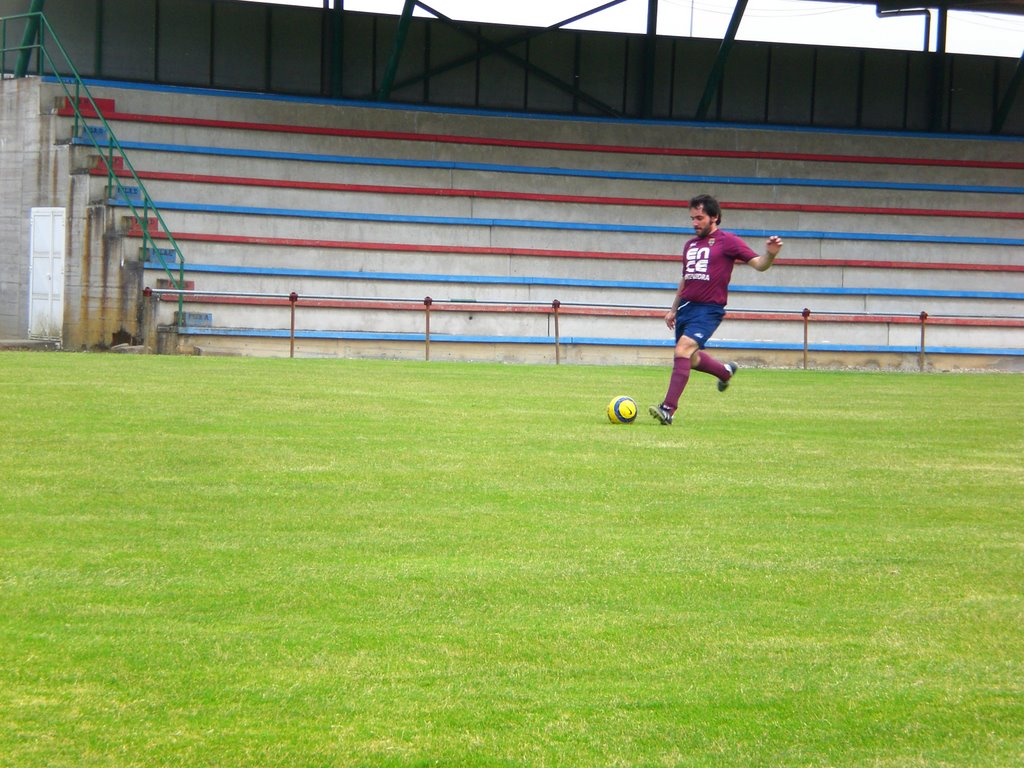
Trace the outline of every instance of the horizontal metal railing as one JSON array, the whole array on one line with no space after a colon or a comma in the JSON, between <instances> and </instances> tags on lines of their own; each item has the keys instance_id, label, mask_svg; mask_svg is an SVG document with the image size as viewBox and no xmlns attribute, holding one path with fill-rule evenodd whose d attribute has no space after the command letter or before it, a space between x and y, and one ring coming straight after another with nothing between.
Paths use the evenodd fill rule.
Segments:
<instances>
[{"instance_id":1,"label":"horizontal metal railing","mask_svg":"<svg viewBox=\"0 0 1024 768\"><path fill-rule=\"evenodd\" d=\"M391 309L399 307L404 311L421 311L424 317L423 334L425 359L429 360L431 339L430 318L433 311L482 311L541 314L553 317L553 336L549 337L554 349L556 365L562 361L560 316L564 314L603 315L607 317L662 317L666 311L663 305L612 304L552 301L508 301L453 299L439 300L431 298L344 296L328 294L308 294L300 296L297 292L205 291L172 288L148 287L143 292L147 300L166 300L171 297L192 302L228 303L232 300L268 307L279 306L288 307L290 356L294 356L296 336L296 310L298 306L310 309ZM823 310L774 310L730 308L730 315L738 319L751 315L761 320L800 321L803 325L803 367L809 367L811 322L893 323L918 325L921 339L916 347L920 369L925 370L927 352L926 331L929 324L954 325L986 325L1024 328L1024 317L995 318L975 315L932 315L925 311L917 313L888 313ZM184 327L184 319L180 311L175 326ZM500 342L500 336L490 342Z\"/></svg>"}]
</instances>

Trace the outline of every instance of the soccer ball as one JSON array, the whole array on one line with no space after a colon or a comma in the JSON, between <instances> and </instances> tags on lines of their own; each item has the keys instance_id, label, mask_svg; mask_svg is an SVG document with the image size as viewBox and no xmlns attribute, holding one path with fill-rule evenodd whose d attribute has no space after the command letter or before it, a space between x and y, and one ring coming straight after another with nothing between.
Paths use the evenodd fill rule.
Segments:
<instances>
[{"instance_id":1,"label":"soccer ball","mask_svg":"<svg viewBox=\"0 0 1024 768\"><path fill-rule=\"evenodd\" d=\"M619 395L611 399L607 407L607 415L610 421L615 424L629 424L634 422L636 418L638 410L637 404L631 397Z\"/></svg>"}]
</instances>

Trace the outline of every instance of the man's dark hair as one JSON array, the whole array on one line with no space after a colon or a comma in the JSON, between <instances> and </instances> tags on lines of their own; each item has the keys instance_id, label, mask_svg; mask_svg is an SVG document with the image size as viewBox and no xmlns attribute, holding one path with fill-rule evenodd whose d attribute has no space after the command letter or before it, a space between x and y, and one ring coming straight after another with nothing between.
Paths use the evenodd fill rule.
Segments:
<instances>
[{"instance_id":1,"label":"man's dark hair","mask_svg":"<svg viewBox=\"0 0 1024 768\"><path fill-rule=\"evenodd\" d=\"M706 194L702 194L691 199L689 203L689 208L702 208L705 213L710 217L716 220L716 224L720 225L722 220L721 207L718 201L713 197Z\"/></svg>"}]
</instances>

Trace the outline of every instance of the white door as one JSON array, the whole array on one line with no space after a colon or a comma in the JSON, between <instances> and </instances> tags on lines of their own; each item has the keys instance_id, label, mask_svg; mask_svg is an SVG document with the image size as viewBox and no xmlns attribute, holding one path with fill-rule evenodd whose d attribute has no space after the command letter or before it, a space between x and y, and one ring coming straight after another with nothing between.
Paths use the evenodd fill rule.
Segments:
<instances>
[{"instance_id":1,"label":"white door","mask_svg":"<svg viewBox=\"0 0 1024 768\"><path fill-rule=\"evenodd\" d=\"M30 303L29 336L33 338L50 339L61 339L63 326L64 265L65 257L65 208L31 208L31 226Z\"/></svg>"}]
</instances>

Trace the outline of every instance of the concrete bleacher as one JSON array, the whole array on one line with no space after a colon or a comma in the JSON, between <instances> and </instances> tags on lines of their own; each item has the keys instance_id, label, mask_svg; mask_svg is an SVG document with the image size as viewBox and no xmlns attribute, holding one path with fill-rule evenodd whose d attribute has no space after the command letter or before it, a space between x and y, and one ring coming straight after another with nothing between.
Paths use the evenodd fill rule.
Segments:
<instances>
[{"instance_id":1,"label":"concrete bleacher","mask_svg":"<svg viewBox=\"0 0 1024 768\"><path fill-rule=\"evenodd\" d=\"M177 296L159 291L147 305L147 334L160 333L162 350L288 355L293 291L299 296L295 306L297 353L424 357L426 297L430 297L431 358L551 360L557 320L560 359L584 362L665 362L672 342L661 320L679 276L679 249L690 234L685 199L709 191L725 203L724 228L740 233L757 249L765 234L780 233L787 243L777 266L765 274L739 266L734 275L729 314L713 343L747 364L795 364L803 352L804 330L817 363L917 367L923 311L931 367L1017 367L1024 365L1024 169L1019 140L906 136L521 117L329 103L106 83L91 85L109 123L185 254L185 273L197 293L187 296L184 326L176 325ZM93 173L89 198L104 200L106 175L90 146L75 145L74 168ZM139 260L141 232L126 225L118 234L122 260ZM150 258L145 260L145 283L159 289L167 274ZM115 213L125 201L108 201Z\"/></svg>"}]
</instances>

